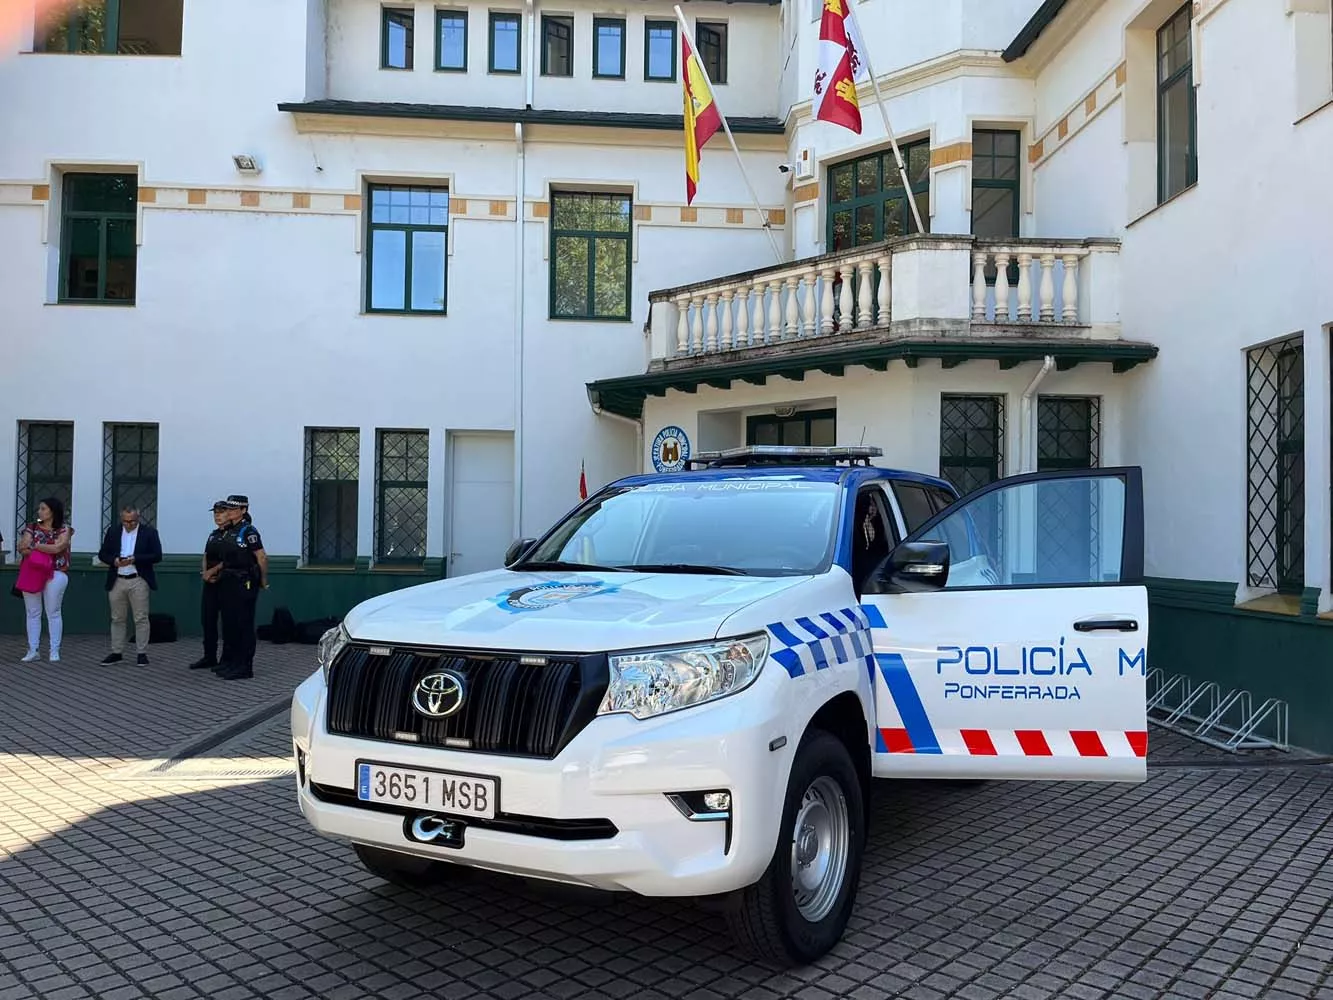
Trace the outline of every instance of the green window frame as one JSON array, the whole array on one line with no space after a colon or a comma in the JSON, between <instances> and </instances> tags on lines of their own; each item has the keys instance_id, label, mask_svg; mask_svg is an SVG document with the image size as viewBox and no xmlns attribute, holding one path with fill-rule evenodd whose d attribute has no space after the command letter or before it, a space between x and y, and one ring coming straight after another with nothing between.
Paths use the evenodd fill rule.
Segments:
<instances>
[{"instance_id":1,"label":"green window frame","mask_svg":"<svg viewBox=\"0 0 1333 1000\"><path fill-rule=\"evenodd\" d=\"M728 24L724 22L713 22L697 21L695 28L695 41L698 47L699 58L710 82L717 87L727 83L728 61Z\"/></svg>"},{"instance_id":2,"label":"green window frame","mask_svg":"<svg viewBox=\"0 0 1333 1000\"><path fill-rule=\"evenodd\" d=\"M62 210L59 301L63 303L93 303L111 305L134 305L137 282L137 175L128 174L68 172L62 176Z\"/></svg>"},{"instance_id":3,"label":"green window frame","mask_svg":"<svg viewBox=\"0 0 1333 1000\"><path fill-rule=\"evenodd\" d=\"M435 22L436 28L435 33L436 55L435 68L437 72L466 72L468 64L468 14L467 10L437 9ZM455 62L446 62L446 30L461 31L461 58Z\"/></svg>"},{"instance_id":4,"label":"green window frame","mask_svg":"<svg viewBox=\"0 0 1333 1000\"><path fill-rule=\"evenodd\" d=\"M304 560L307 565L353 565L357 559L360 455L360 432L354 428L311 428L306 429Z\"/></svg>"},{"instance_id":5,"label":"green window frame","mask_svg":"<svg viewBox=\"0 0 1333 1000\"><path fill-rule=\"evenodd\" d=\"M605 79L624 79L626 75L626 22L624 18L601 17L593 17L593 77ZM615 65L609 68L606 64L614 53Z\"/></svg>"},{"instance_id":6,"label":"green window frame","mask_svg":"<svg viewBox=\"0 0 1333 1000\"><path fill-rule=\"evenodd\" d=\"M646 19L645 23L644 36L644 77L645 81L675 82L677 74L678 43L677 38L677 22L670 20ZM670 70L664 74L660 69L654 73L654 41L661 42L664 38L667 43L666 63Z\"/></svg>"},{"instance_id":7,"label":"green window frame","mask_svg":"<svg viewBox=\"0 0 1333 1000\"><path fill-rule=\"evenodd\" d=\"M1157 124L1158 202L1162 203L1194 185L1197 179L1197 100L1192 71L1192 2L1187 2L1157 31ZM1183 142L1177 137L1184 131Z\"/></svg>"},{"instance_id":8,"label":"green window frame","mask_svg":"<svg viewBox=\"0 0 1333 1000\"><path fill-rule=\"evenodd\" d=\"M111 54L137 56L180 56L181 50L184 0L158 0L150 4L135 0L127 4L122 0L69 0L62 4L45 4L46 11L39 11L33 37L33 50L40 53L91 54Z\"/></svg>"},{"instance_id":9,"label":"green window frame","mask_svg":"<svg viewBox=\"0 0 1333 1000\"><path fill-rule=\"evenodd\" d=\"M1021 133L1017 130L975 129L973 133L972 174L972 235L997 238L1018 238L1020 222ZM1009 211L978 213L979 204L985 209L993 205L998 208L1003 205L1003 199L989 192L1009 195Z\"/></svg>"},{"instance_id":10,"label":"green window frame","mask_svg":"<svg viewBox=\"0 0 1333 1000\"><path fill-rule=\"evenodd\" d=\"M19 427L16 478L16 509L24 524L35 522L37 505L46 497L53 496L64 502L67 522L71 516L72 503L73 422L22 422Z\"/></svg>"},{"instance_id":11,"label":"green window frame","mask_svg":"<svg viewBox=\"0 0 1333 1000\"><path fill-rule=\"evenodd\" d=\"M867 245L915 232L915 224L892 149L831 165L828 169L827 248L829 252ZM911 195L916 201L924 223L929 229L930 149L928 139L899 146L911 185Z\"/></svg>"},{"instance_id":12,"label":"green window frame","mask_svg":"<svg viewBox=\"0 0 1333 1000\"><path fill-rule=\"evenodd\" d=\"M572 77L574 58L574 21L573 16L542 14L541 76Z\"/></svg>"},{"instance_id":13,"label":"green window frame","mask_svg":"<svg viewBox=\"0 0 1333 1000\"><path fill-rule=\"evenodd\" d=\"M425 430L382 430L377 430L375 547L376 561L383 564L421 564L426 557L429 479L429 432Z\"/></svg>"},{"instance_id":14,"label":"green window frame","mask_svg":"<svg viewBox=\"0 0 1333 1000\"><path fill-rule=\"evenodd\" d=\"M522 15L518 13L492 11L489 15L488 46L488 72L493 74L508 75L516 75L522 73ZM497 62L497 57L506 55L500 52L500 38L505 38L506 47L512 39L512 66L508 65L509 59L502 65Z\"/></svg>"},{"instance_id":15,"label":"green window frame","mask_svg":"<svg viewBox=\"0 0 1333 1000\"><path fill-rule=\"evenodd\" d=\"M1304 590L1305 446L1304 365L1303 336L1297 335L1247 351L1247 581L1250 587L1273 589L1280 594L1300 595Z\"/></svg>"},{"instance_id":16,"label":"green window frame","mask_svg":"<svg viewBox=\"0 0 1333 1000\"><path fill-rule=\"evenodd\" d=\"M628 321L631 317L633 199L630 195L617 193L552 191L550 214L550 319Z\"/></svg>"},{"instance_id":17,"label":"green window frame","mask_svg":"<svg viewBox=\"0 0 1333 1000\"><path fill-rule=\"evenodd\" d=\"M365 312L371 313L410 314L443 316L447 314L449 239L448 235L449 189L442 187L389 185L370 185L369 190L369 211L367 215ZM395 297L393 267L402 257L401 300ZM436 280L433 264L438 257L439 269ZM378 280L381 274L386 275L382 283Z\"/></svg>"},{"instance_id":18,"label":"green window frame","mask_svg":"<svg viewBox=\"0 0 1333 1000\"><path fill-rule=\"evenodd\" d=\"M145 523L156 523L159 464L159 429L156 423L105 423L103 446L104 473L103 478L103 532L118 521L120 511L127 506L138 508Z\"/></svg>"},{"instance_id":19,"label":"green window frame","mask_svg":"<svg viewBox=\"0 0 1333 1000\"><path fill-rule=\"evenodd\" d=\"M402 70L411 71L414 67L414 39L415 9L408 7L383 6L381 10L381 49L380 70ZM401 52L395 52L395 31L401 33Z\"/></svg>"},{"instance_id":20,"label":"green window frame","mask_svg":"<svg viewBox=\"0 0 1333 1000\"><path fill-rule=\"evenodd\" d=\"M836 444L836 408L797 412L789 416L779 416L775 414L760 414L747 417L746 426L746 445L777 445L831 447Z\"/></svg>"}]
</instances>

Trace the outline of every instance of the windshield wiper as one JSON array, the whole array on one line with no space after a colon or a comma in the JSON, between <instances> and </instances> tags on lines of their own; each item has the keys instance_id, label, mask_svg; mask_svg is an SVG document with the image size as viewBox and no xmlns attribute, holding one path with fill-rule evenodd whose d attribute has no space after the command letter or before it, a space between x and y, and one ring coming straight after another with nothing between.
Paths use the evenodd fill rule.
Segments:
<instances>
[{"instance_id":1,"label":"windshield wiper","mask_svg":"<svg viewBox=\"0 0 1333 1000\"><path fill-rule=\"evenodd\" d=\"M626 571L678 573L688 573L708 575L749 575L745 571L733 568L693 564L671 563L661 563L657 564L644 564L624 565L613 568Z\"/></svg>"},{"instance_id":2,"label":"windshield wiper","mask_svg":"<svg viewBox=\"0 0 1333 1000\"><path fill-rule=\"evenodd\" d=\"M513 571L530 570L549 570L590 571L608 572L623 571L623 567L552 560L554 561L545 561L521 562L510 567Z\"/></svg>"}]
</instances>

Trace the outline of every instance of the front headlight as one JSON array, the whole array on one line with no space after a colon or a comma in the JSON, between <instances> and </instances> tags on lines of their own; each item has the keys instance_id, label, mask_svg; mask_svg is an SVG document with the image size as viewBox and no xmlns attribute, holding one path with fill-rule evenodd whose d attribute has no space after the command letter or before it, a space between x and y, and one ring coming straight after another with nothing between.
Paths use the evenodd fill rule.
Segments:
<instances>
[{"instance_id":1,"label":"front headlight","mask_svg":"<svg viewBox=\"0 0 1333 1000\"><path fill-rule=\"evenodd\" d=\"M628 713L640 720L715 700L741 691L757 677L767 656L768 642L767 632L750 636L701 644L612 655L609 659L610 679L607 692L597 714Z\"/></svg>"},{"instance_id":2,"label":"front headlight","mask_svg":"<svg viewBox=\"0 0 1333 1000\"><path fill-rule=\"evenodd\" d=\"M320 639L317 648L317 660L327 685L329 668L343 649L350 641L350 637L344 626L340 623L336 628L329 629Z\"/></svg>"}]
</instances>

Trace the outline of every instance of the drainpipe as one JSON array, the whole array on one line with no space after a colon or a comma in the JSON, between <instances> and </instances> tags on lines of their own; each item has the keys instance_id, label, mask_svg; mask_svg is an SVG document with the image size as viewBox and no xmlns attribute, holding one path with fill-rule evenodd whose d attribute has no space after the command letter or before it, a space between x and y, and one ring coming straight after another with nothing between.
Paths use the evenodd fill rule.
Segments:
<instances>
[{"instance_id":1,"label":"drainpipe","mask_svg":"<svg viewBox=\"0 0 1333 1000\"><path fill-rule=\"evenodd\" d=\"M594 414L599 417L614 420L634 427L636 434L635 440L636 444L635 475L643 472L643 458L644 426L643 421L613 413L604 410L600 403L594 403L592 407Z\"/></svg>"},{"instance_id":2,"label":"drainpipe","mask_svg":"<svg viewBox=\"0 0 1333 1000\"><path fill-rule=\"evenodd\" d=\"M515 347L514 476L514 537L523 537L523 500L524 464L523 455L524 401L524 335L525 293L524 289L525 261L525 153L523 123L517 122L515 126L516 158L516 176L515 291Z\"/></svg>"},{"instance_id":3,"label":"drainpipe","mask_svg":"<svg viewBox=\"0 0 1333 1000\"><path fill-rule=\"evenodd\" d=\"M537 12L535 0L525 0L527 9L528 36L528 56L526 62L526 106L529 110L534 107L535 91L535 74L534 69L537 56Z\"/></svg>"},{"instance_id":4,"label":"drainpipe","mask_svg":"<svg viewBox=\"0 0 1333 1000\"><path fill-rule=\"evenodd\" d=\"M1054 365L1054 357L1048 354L1044 359L1042 366L1022 394L1020 410L1020 436L1019 473L1035 471L1036 465L1036 437L1034 425L1033 398L1037 389Z\"/></svg>"}]
</instances>

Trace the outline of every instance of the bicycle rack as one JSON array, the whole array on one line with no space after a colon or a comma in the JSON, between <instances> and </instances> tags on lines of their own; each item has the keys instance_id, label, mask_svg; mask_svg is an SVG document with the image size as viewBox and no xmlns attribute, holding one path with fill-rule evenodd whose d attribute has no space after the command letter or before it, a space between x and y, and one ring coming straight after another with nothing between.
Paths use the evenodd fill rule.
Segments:
<instances>
[{"instance_id":1,"label":"bicycle rack","mask_svg":"<svg viewBox=\"0 0 1333 1000\"><path fill-rule=\"evenodd\" d=\"M1159 669L1151 669L1146 676L1148 718L1155 724L1211 746L1233 753L1241 750L1270 749L1289 751L1289 710L1286 701L1270 698L1255 707L1252 693L1239 688L1224 692L1214 681L1196 682L1184 674L1167 675Z\"/></svg>"}]
</instances>

